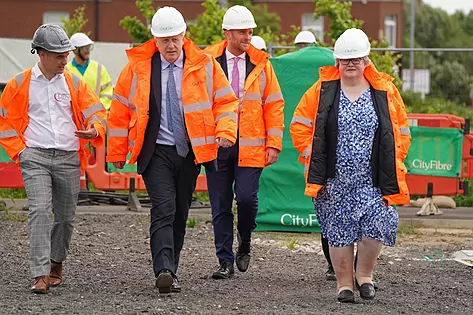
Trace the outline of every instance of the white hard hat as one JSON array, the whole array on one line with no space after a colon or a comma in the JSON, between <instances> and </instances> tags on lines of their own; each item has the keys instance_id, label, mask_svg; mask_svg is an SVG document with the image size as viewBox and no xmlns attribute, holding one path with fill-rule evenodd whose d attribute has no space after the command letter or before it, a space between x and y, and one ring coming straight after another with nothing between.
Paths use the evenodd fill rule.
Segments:
<instances>
[{"instance_id":1,"label":"white hard hat","mask_svg":"<svg viewBox=\"0 0 473 315\"><path fill-rule=\"evenodd\" d=\"M60 26L51 24L44 24L39 27L36 31L33 37L31 44L32 49L31 52L33 54L40 48L50 52L63 53L71 51L75 49L64 30Z\"/></svg>"},{"instance_id":2,"label":"white hard hat","mask_svg":"<svg viewBox=\"0 0 473 315\"><path fill-rule=\"evenodd\" d=\"M316 39L314 34L312 32L308 31L301 31L296 37L294 42L295 44L302 43L307 43L314 44L316 43Z\"/></svg>"},{"instance_id":3,"label":"white hard hat","mask_svg":"<svg viewBox=\"0 0 473 315\"><path fill-rule=\"evenodd\" d=\"M336 41L334 47L334 51L333 56L337 59L346 59L359 58L364 57L369 55L371 46L369 40L367 36L361 29L352 28L345 31Z\"/></svg>"},{"instance_id":4,"label":"white hard hat","mask_svg":"<svg viewBox=\"0 0 473 315\"><path fill-rule=\"evenodd\" d=\"M82 33L76 33L72 35L70 39L72 45L78 48L90 45L94 43L86 34Z\"/></svg>"},{"instance_id":5,"label":"white hard hat","mask_svg":"<svg viewBox=\"0 0 473 315\"><path fill-rule=\"evenodd\" d=\"M226 30L251 29L256 28L257 26L254 19L253 14L245 7L240 5L236 5L229 8L226 12L223 18L222 29Z\"/></svg>"},{"instance_id":6,"label":"white hard hat","mask_svg":"<svg viewBox=\"0 0 473 315\"><path fill-rule=\"evenodd\" d=\"M173 7L166 6L157 10L152 19L151 30L152 35L156 37L169 37L178 35L184 33L186 30L186 24L182 15L178 10Z\"/></svg>"},{"instance_id":7,"label":"white hard hat","mask_svg":"<svg viewBox=\"0 0 473 315\"><path fill-rule=\"evenodd\" d=\"M254 46L259 49L262 49L267 50L267 47L265 42L263 38L259 36L252 36L251 43Z\"/></svg>"}]
</instances>

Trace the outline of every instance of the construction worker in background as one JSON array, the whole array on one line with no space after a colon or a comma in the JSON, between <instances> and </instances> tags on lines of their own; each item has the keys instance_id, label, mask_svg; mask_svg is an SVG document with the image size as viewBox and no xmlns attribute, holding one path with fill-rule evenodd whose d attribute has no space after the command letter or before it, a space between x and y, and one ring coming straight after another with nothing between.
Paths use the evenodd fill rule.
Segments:
<instances>
[{"instance_id":1,"label":"construction worker in background","mask_svg":"<svg viewBox=\"0 0 473 315\"><path fill-rule=\"evenodd\" d=\"M95 92L106 109L108 111L111 105L113 90L112 82L109 74L104 66L95 61L90 59L91 52L94 47L94 43L85 33L76 33L72 35L70 40L72 45L77 48L73 51L74 55L73 60L67 64L67 70L83 79Z\"/></svg>"},{"instance_id":2,"label":"construction worker in background","mask_svg":"<svg viewBox=\"0 0 473 315\"><path fill-rule=\"evenodd\" d=\"M123 168L128 151L132 153L129 164L137 163L137 170L142 176L152 203L151 211L150 242L156 286L160 293L180 292L177 274L180 253L183 246L187 219L193 193L202 163L208 170L216 169L217 147L229 147L235 143L237 134L237 115L238 101L221 68L214 58L207 55L185 36L186 24L180 12L174 8L165 6L157 10L152 20L151 31L154 38L137 47L127 50L129 62L122 71L117 82L109 116L108 151L107 162L112 162L116 168Z\"/></svg>"},{"instance_id":3,"label":"construction worker in background","mask_svg":"<svg viewBox=\"0 0 473 315\"><path fill-rule=\"evenodd\" d=\"M237 5L228 9L224 16L222 26L226 39L219 43L206 48L205 51L215 57L222 67L239 101L238 139L236 144L229 148L219 148L218 159L218 170L206 173L210 200L212 209L212 218L216 251L219 262L219 269L212 274L213 279L225 279L234 275L233 230L233 220L232 206L235 192L237 204L238 220L238 249L236 253L236 266L242 273L248 269L250 258L251 235L256 225L256 217L258 209L258 197L259 181L263 168L276 162L282 147L282 140L284 125L284 117L283 112L284 102L277 79L269 59L269 55L250 44L253 30L257 26L251 12L244 6Z\"/></svg>"},{"instance_id":4,"label":"construction worker in background","mask_svg":"<svg viewBox=\"0 0 473 315\"><path fill-rule=\"evenodd\" d=\"M263 38L259 36L252 36L251 40L251 44L256 47L256 48L266 52L267 51L267 47L265 42Z\"/></svg>"},{"instance_id":5,"label":"construction worker in background","mask_svg":"<svg viewBox=\"0 0 473 315\"><path fill-rule=\"evenodd\" d=\"M297 49L301 49L306 47L315 45L316 43L316 38L314 34L312 32L308 31L302 31L300 32L299 32L295 39L294 43Z\"/></svg>"},{"instance_id":6,"label":"construction worker in background","mask_svg":"<svg viewBox=\"0 0 473 315\"><path fill-rule=\"evenodd\" d=\"M38 28L33 37L31 53L38 53L39 62L33 67L18 74L7 83L0 101L0 143L12 160L19 164L29 203L28 224L29 244L30 248L29 261L31 275L35 280L31 290L35 293L47 293L50 286L56 286L62 283L62 263L66 258L74 226L75 212L80 186L80 172L86 167L89 141L95 146L103 145L106 131L106 112L99 99L86 83L78 77L65 70L69 53L74 49L63 29L57 25L45 24ZM51 210L54 214L54 223L51 231L50 226Z\"/></svg>"}]
</instances>

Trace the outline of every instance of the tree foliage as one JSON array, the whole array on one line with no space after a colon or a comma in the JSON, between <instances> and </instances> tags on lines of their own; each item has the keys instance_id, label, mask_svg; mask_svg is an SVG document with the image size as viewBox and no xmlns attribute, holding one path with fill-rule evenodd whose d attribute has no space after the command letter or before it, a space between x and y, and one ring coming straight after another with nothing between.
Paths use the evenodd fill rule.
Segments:
<instances>
[{"instance_id":1,"label":"tree foliage","mask_svg":"<svg viewBox=\"0 0 473 315\"><path fill-rule=\"evenodd\" d=\"M152 4L154 2L151 0L136 0L135 3L138 8L145 19L146 25L137 17L135 15L134 17L126 16L119 22L120 26L129 33L130 37L137 43L143 43L147 41L152 38L148 25L150 25L153 16L157 9L154 8Z\"/></svg>"},{"instance_id":2,"label":"tree foliage","mask_svg":"<svg viewBox=\"0 0 473 315\"><path fill-rule=\"evenodd\" d=\"M70 18L60 17L60 19L63 24L63 28L68 36L69 37L76 33L81 32L88 21L88 19L84 18L85 10L85 5L78 7L74 12L73 16ZM85 32L85 34L89 36L91 32Z\"/></svg>"},{"instance_id":3,"label":"tree foliage","mask_svg":"<svg viewBox=\"0 0 473 315\"><path fill-rule=\"evenodd\" d=\"M187 36L194 41L197 45L209 45L217 43L225 38L221 28L223 17L225 13L226 9L219 6L217 0L207 0L202 3L202 5L205 9L203 13L196 18L195 22L191 23L188 23L188 29Z\"/></svg>"}]
</instances>

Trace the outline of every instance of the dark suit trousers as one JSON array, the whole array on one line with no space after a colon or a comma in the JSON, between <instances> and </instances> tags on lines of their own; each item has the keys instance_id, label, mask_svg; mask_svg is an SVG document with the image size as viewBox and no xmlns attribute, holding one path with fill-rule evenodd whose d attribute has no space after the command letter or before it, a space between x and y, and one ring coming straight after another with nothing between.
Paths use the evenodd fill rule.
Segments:
<instances>
[{"instance_id":1,"label":"dark suit trousers","mask_svg":"<svg viewBox=\"0 0 473 315\"><path fill-rule=\"evenodd\" d=\"M259 180L262 172L262 168L238 167L238 144L228 148L219 148L217 161L218 163L218 170L214 172L206 171L208 189L212 212L212 220L214 231L214 238L217 256L220 263L226 261L231 263L234 262L234 254L232 249L233 241L233 223L234 219L232 209L234 194L235 193L237 204L237 212L238 220L237 229L243 241L251 241L251 236L252 232L256 226L256 217L258 209L258 198Z\"/></svg>"},{"instance_id":2,"label":"dark suit trousers","mask_svg":"<svg viewBox=\"0 0 473 315\"><path fill-rule=\"evenodd\" d=\"M191 150L185 159L177 154L175 146L170 146L157 144L153 155L146 169L142 175L152 206L150 211L151 215L150 234L150 241L154 272L156 277L162 269L167 269L176 275L178 267L180 252L183 246L187 219L192 199L192 195L196 185L196 181L200 171L200 165L195 165L194 160L195 156Z\"/></svg>"}]
</instances>

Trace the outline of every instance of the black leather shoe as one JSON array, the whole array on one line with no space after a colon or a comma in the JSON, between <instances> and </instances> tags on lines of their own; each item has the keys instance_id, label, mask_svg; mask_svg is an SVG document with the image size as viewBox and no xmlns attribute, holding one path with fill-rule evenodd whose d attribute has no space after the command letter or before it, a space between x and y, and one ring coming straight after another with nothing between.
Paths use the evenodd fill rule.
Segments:
<instances>
[{"instance_id":1,"label":"black leather shoe","mask_svg":"<svg viewBox=\"0 0 473 315\"><path fill-rule=\"evenodd\" d=\"M376 291L380 290L379 289L378 283L374 280L372 280L373 286Z\"/></svg>"},{"instance_id":2,"label":"black leather shoe","mask_svg":"<svg viewBox=\"0 0 473 315\"><path fill-rule=\"evenodd\" d=\"M342 303L354 303L355 301L355 299L354 292L350 290L347 289L342 291L338 294L337 300Z\"/></svg>"},{"instance_id":3,"label":"black leather shoe","mask_svg":"<svg viewBox=\"0 0 473 315\"><path fill-rule=\"evenodd\" d=\"M234 272L234 267L232 263L228 262L222 262L219 267L219 269L212 274L212 278L215 279L227 279L233 276Z\"/></svg>"},{"instance_id":4,"label":"black leather shoe","mask_svg":"<svg viewBox=\"0 0 473 315\"><path fill-rule=\"evenodd\" d=\"M171 291L171 287L173 283L173 277L170 271L168 270L162 270L158 275L156 279L156 286L159 290L159 293L170 293Z\"/></svg>"},{"instance_id":5,"label":"black leather shoe","mask_svg":"<svg viewBox=\"0 0 473 315\"><path fill-rule=\"evenodd\" d=\"M375 298L376 292L375 288L374 288L373 284L369 283L365 283L360 286L356 280L355 282L356 288L358 289L360 293L360 297L365 300L372 300Z\"/></svg>"},{"instance_id":6,"label":"black leather shoe","mask_svg":"<svg viewBox=\"0 0 473 315\"><path fill-rule=\"evenodd\" d=\"M173 282L171 286L171 292L174 293L180 293L181 291L181 286L179 284L177 277L174 277L173 280Z\"/></svg>"},{"instance_id":7,"label":"black leather shoe","mask_svg":"<svg viewBox=\"0 0 473 315\"><path fill-rule=\"evenodd\" d=\"M235 256L236 262L237 267L240 272L246 272L249 266L249 265L251 258L250 252L251 250L251 243L242 241L242 240L239 233L238 233L237 237L239 245L237 252Z\"/></svg>"},{"instance_id":8,"label":"black leather shoe","mask_svg":"<svg viewBox=\"0 0 473 315\"><path fill-rule=\"evenodd\" d=\"M328 281L336 281L337 279L337 278L334 271L333 267L330 265L329 265L327 270L325 274L325 280Z\"/></svg>"}]
</instances>

